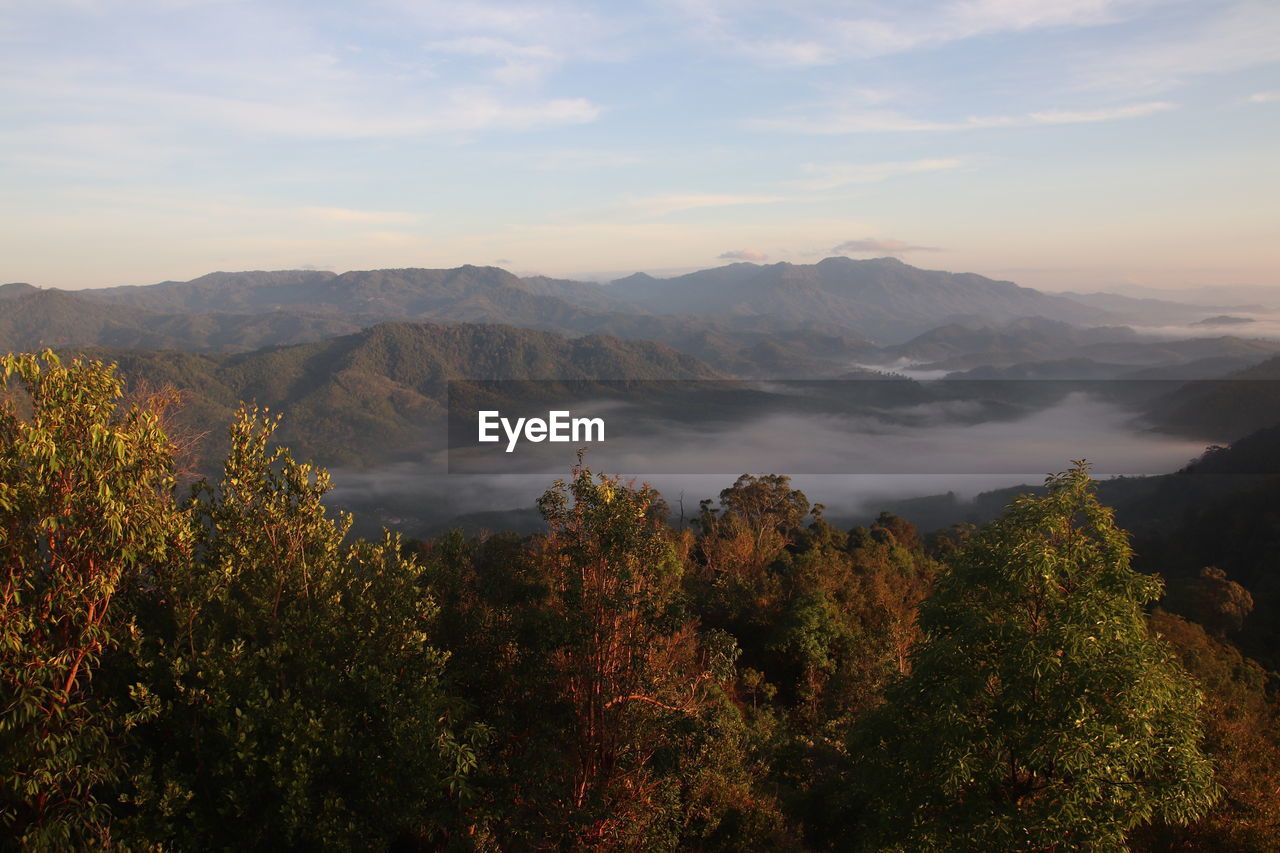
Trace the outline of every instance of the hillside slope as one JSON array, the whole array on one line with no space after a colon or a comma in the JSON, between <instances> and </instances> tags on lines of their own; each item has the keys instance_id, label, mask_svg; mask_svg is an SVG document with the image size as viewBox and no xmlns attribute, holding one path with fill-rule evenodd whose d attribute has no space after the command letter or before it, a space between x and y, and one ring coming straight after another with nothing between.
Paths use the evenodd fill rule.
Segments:
<instances>
[{"instance_id":1,"label":"hillside slope","mask_svg":"<svg viewBox=\"0 0 1280 853\"><path fill-rule=\"evenodd\" d=\"M392 324L309 344L269 348L243 354L221 355L102 348L84 349L87 354L117 362L125 378L153 387L171 385L183 391L187 401L179 419L186 429L203 432L227 422L240 401L254 402L288 414L278 438L303 458L313 458L324 464L370 464L417 455L442 445L431 431L442 426L446 405L446 381L460 379L635 380L721 378L721 374L696 359L659 344L598 335L570 338L541 331L485 324ZM218 434L207 452L217 453Z\"/></svg>"}]
</instances>

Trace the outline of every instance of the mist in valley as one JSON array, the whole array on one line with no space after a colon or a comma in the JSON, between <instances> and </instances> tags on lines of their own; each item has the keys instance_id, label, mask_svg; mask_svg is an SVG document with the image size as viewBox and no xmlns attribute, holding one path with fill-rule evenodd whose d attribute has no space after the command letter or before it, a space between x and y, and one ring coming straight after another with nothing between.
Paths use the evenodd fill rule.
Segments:
<instances>
[{"instance_id":1,"label":"mist in valley","mask_svg":"<svg viewBox=\"0 0 1280 853\"><path fill-rule=\"evenodd\" d=\"M873 518L884 506L909 498L950 493L965 501L982 492L1022 484L1039 485L1048 473L1064 470L1076 459L1089 460L1096 478L1161 474L1178 470L1214 442L1165 435L1148 430L1129 407L1076 390L1052 404L1015 418L974 422L972 401L952 400L902 407L892 417L769 413L732 425L646 423L647 435L587 448L583 461L594 471L647 482L659 490L672 508L673 520L694 518L700 500L715 497L741 474L786 473L811 501L824 504L828 518L846 521ZM540 445L536 473L449 473L447 454L440 452L421 462L402 462L366 470L334 469L333 504L355 511L358 521L373 526L385 524L411 535L431 534L458 522L467 530L536 527L535 500L558 477L565 477L576 460L577 447ZM612 409L612 423L618 423L626 409ZM504 455L495 446L493 458L501 465Z\"/></svg>"}]
</instances>

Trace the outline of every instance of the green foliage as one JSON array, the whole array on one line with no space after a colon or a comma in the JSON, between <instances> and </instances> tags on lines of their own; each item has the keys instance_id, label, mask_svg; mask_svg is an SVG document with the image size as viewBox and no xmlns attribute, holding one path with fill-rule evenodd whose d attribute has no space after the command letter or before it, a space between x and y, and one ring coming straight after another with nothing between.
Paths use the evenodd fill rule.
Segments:
<instances>
[{"instance_id":1,"label":"green foliage","mask_svg":"<svg viewBox=\"0 0 1280 853\"><path fill-rule=\"evenodd\" d=\"M1096 498L1084 465L1047 480L1048 495L1015 500L1004 517L975 533L954 556L920 615L927 638L913 649L911 673L890 688L884 709L867 724L859 742L872 849L1000 850L1123 849L1128 831L1156 819L1176 825L1202 816L1217 797L1210 764L1203 755L1197 713L1202 697L1166 645L1149 635L1140 606L1160 595L1160 581L1131 571L1128 540Z\"/></svg>"},{"instance_id":2,"label":"green foliage","mask_svg":"<svg viewBox=\"0 0 1280 853\"><path fill-rule=\"evenodd\" d=\"M697 628L682 593L681 539L663 524L665 509L652 489L622 483L578 467L538 502L551 529L546 536L521 540L509 535L468 542L456 534L418 546L428 564L431 589L442 605L439 636L452 655L447 670L473 710L491 725L495 737L475 782L479 803L472 814L483 836L504 850L548 846L575 849L697 849L788 848L790 834L775 798L758 784L765 771L752 744L753 734L734 696L738 647L728 633Z\"/></svg>"},{"instance_id":3,"label":"green foliage","mask_svg":"<svg viewBox=\"0 0 1280 853\"><path fill-rule=\"evenodd\" d=\"M277 420L248 408L233 421L223 477L217 486L200 485L188 507L200 529L194 563L158 568L155 587L155 618L144 658L152 695L164 711L145 728L137 782L135 830L148 840L168 839L182 847L344 847L387 844L399 837L426 838L449 795L464 795L475 760L475 730L462 737L452 728L440 681L445 657L430 646L428 633L437 608L420 587L420 567L401 556L399 541L345 543L350 517L329 518L321 500L329 488L328 474L266 447Z\"/></svg>"},{"instance_id":4,"label":"green foliage","mask_svg":"<svg viewBox=\"0 0 1280 853\"><path fill-rule=\"evenodd\" d=\"M99 363L10 355L2 363L8 385L0 414L0 847L744 850L745 849L1275 849L1276 709L1262 667L1243 657L1226 638L1249 635L1251 592L1211 567L1183 588L1209 629L1143 606L1161 585L1131 570L1128 540L1096 498L1083 467L1050 479L1045 496L1019 499L999 522L927 539L890 513L848 532L834 528L783 475L741 476L690 528L673 530L656 491L594 474L580 464L538 502L549 532L404 543L350 541L351 518L323 506L330 479L273 445L279 419L244 406L231 423L221 476L174 500L173 447L162 428L162 399L122 407L120 383ZM306 402L358 430L384 416L377 379L424 391L494 341L535 375L541 343L522 334L384 327L344 343L278 350L272 357L165 361L171 380L206 382L216 409L241 394ZM1270 521L1255 527L1241 575L1252 590L1266 560ZM583 371L626 356L607 338L573 344Z\"/></svg>"},{"instance_id":5,"label":"green foliage","mask_svg":"<svg viewBox=\"0 0 1280 853\"><path fill-rule=\"evenodd\" d=\"M731 633L743 649L744 668L736 689L748 721L755 757L768 768L769 783L813 845L847 843L848 828L836 807L845 786L846 740L849 726L881 701L882 688L893 674L904 671L907 651L918 635L915 609L929 588L935 570L911 524L885 513L870 530L859 528L847 536L817 517L805 528L811 504L784 476L744 476L722 493L718 511L705 501L686 585L693 609L705 624Z\"/></svg>"},{"instance_id":6,"label":"green foliage","mask_svg":"<svg viewBox=\"0 0 1280 853\"><path fill-rule=\"evenodd\" d=\"M1280 728L1277 724L1280 707L1268 692L1268 676L1259 664L1245 657L1223 638L1213 636L1198 625L1159 609L1150 616L1150 629L1168 642L1207 696L1200 715L1206 737L1204 747L1214 764L1215 778L1224 794L1209 812L1188 825L1156 824L1137 835L1132 846L1137 850L1230 850L1239 853L1266 853L1280 848Z\"/></svg>"},{"instance_id":7,"label":"green foliage","mask_svg":"<svg viewBox=\"0 0 1280 853\"><path fill-rule=\"evenodd\" d=\"M186 402L179 415L182 427L199 433L231 419L242 400L290 413L276 437L302 457L330 464L384 462L443 444L447 381L465 379L695 379L719 376L714 370L695 359L659 344L596 335L572 338L533 329L466 323L451 325L383 323L352 334L311 343L273 347L238 355L200 355L107 349L94 352L117 361L132 379L158 387L168 383L182 390ZM216 437L203 448L201 471L212 474L229 447Z\"/></svg>"},{"instance_id":8,"label":"green foliage","mask_svg":"<svg viewBox=\"0 0 1280 853\"><path fill-rule=\"evenodd\" d=\"M101 661L137 630L116 599L150 567L166 561L182 566L188 554L189 528L174 506L172 449L160 426L161 401L150 399L120 412L121 385L103 363L76 359L67 366L49 352L0 358L5 382L16 379L21 388L0 411L0 607L0 833L24 846L44 848L103 843L108 837L108 804L100 800L101 789L120 777L119 739L143 714L127 700L115 704L89 689Z\"/></svg>"}]
</instances>

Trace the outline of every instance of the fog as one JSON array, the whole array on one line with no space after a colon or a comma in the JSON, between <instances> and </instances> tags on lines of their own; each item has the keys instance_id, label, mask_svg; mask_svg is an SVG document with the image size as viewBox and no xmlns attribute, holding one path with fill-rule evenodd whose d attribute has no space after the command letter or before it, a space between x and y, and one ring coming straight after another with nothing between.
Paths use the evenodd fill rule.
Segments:
<instances>
[{"instance_id":1,"label":"fog","mask_svg":"<svg viewBox=\"0 0 1280 853\"><path fill-rule=\"evenodd\" d=\"M918 381L929 381L943 379L955 369L928 369L920 367L923 362L903 357L892 362L880 364L870 364L855 362L850 365L851 369L867 370L894 374Z\"/></svg>"},{"instance_id":2,"label":"fog","mask_svg":"<svg viewBox=\"0 0 1280 853\"><path fill-rule=\"evenodd\" d=\"M912 415L909 427L872 417L765 415L723 430L687 425L658 429L646 420L648 434L588 449L585 459L591 469L649 483L660 490L678 517L682 495L686 517L696 514L699 500L716 496L741 474L785 473L811 500L823 503L832 517L874 516L883 501L953 492L964 499L994 488L1042 482L1046 474L1067 469L1077 458L1090 461L1095 477L1168 473L1181 467L1211 444L1147 432L1134 422L1132 412L1079 391L1046 408L1017 419L960 425L953 421L964 401L909 407L894 413ZM449 474L444 453L418 463L402 463L368 471L335 469L333 502L374 520L415 534L438 528L457 516L506 510L532 510L536 498L573 465L578 448L560 444L553 450L560 462L538 474ZM612 413L614 427L625 410Z\"/></svg>"},{"instance_id":3,"label":"fog","mask_svg":"<svg viewBox=\"0 0 1280 853\"><path fill-rule=\"evenodd\" d=\"M1226 336L1275 340L1280 339L1280 314L1273 312L1260 313L1228 311L1222 314L1228 316L1246 320L1250 322L1204 324L1196 323L1169 325L1131 325L1132 330L1142 335L1162 339L1211 338Z\"/></svg>"}]
</instances>

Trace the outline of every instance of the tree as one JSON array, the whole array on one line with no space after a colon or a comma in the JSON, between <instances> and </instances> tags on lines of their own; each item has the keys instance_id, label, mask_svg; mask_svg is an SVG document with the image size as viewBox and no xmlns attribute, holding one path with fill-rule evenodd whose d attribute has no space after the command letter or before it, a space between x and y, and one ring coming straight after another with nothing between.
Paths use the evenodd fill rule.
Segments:
<instances>
[{"instance_id":1,"label":"tree","mask_svg":"<svg viewBox=\"0 0 1280 853\"><path fill-rule=\"evenodd\" d=\"M1198 581L1191 585L1192 605L1201 623L1219 638L1224 638L1229 632L1240 631L1246 618L1254 608L1253 596L1241 585L1229 579L1224 571L1214 566L1207 566L1200 571Z\"/></svg>"},{"instance_id":2,"label":"tree","mask_svg":"<svg viewBox=\"0 0 1280 853\"><path fill-rule=\"evenodd\" d=\"M692 747L712 755L717 750L697 733L700 715L716 711L710 697L732 678L737 651L731 638L721 632L701 637L680 606L681 567L665 524L665 508L656 492L647 486L636 488L577 465L568 481L559 481L537 501L551 529L543 549L549 595L547 606L564 633L551 658L555 686L568 711L568 739L573 751L568 763L567 807L578 826L573 843L593 849L655 849L675 847L683 823L681 781L702 769L689 753Z\"/></svg>"},{"instance_id":3,"label":"tree","mask_svg":"<svg viewBox=\"0 0 1280 853\"><path fill-rule=\"evenodd\" d=\"M1126 534L1115 526L1111 511L1098 503L1084 463L1047 480L1047 496L1018 498L1002 518L977 532L954 554L920 616L926 638L912 649L910 673L890 687L887 705L871 717L855 746L864 759L863 801L872 849L1119 850L1131 829L1157 819L1170 824L1183 824L1204 813L1217 797L1211 766L1201 751L1200 693L1167 646L1148 632L1141 606L1159 596L1160 580L1132 572Z\"/></svg>"},{"instance_id":4,"label":"tree","mask_svg":"<svg viewBox=\"0 0 1280 853\"><path fill-rule=\"evenodd\" d=\"M474 739L457 736L441 681L445 659L428 641L437 607L422 587L420 566L401 556L399 540L389 534L379 543L345 541L352 518L329 515L322 500L330 485L327 473L267 447L278 420L252 408L241 410L230 428L230 448L220 483L200 485L187 506L200 530L192 562L158 569L150 600L138 608L150 614L143 664L152 698L164 711L140 730L143 745L136 760L133 830L141 839L187 847L378 847L403 839L426 839L443 825L440 813L463 788L476 761Z\"/></svg>"},{"instance_id":5,"label":"tree","mask_svg":"<svg viewBox=\"0 0 1280 853\"><path fill-rule=\"evenodd\" d=\"M0 357L5 384L16 378L22 389L0 408L0 716L0 830L23 846L54 847L107 843L109 813L100 791L122 777L119 737L141 717L141 709L129 701L113 702L89 688L102 660L136 629L118 601L122 592L163 562L183 563L189 553L190 529L174 505L173 449L161 426L162 399L148 399L124 411L118 405L123 392L109 365L79 358L65 365L52 353Z\"/></svg>"},{"instance_id":6,"label":"tree","mask_svg":"<svg viewBox=\"0 0 1280 853\"><path fill-rule=\"evenodd\" d=\"M1150 628L1170 644L1207 696L1200 715L1206 736L1204 747L1215 763L1215 777L1224 794L1209 812L1188 826L1155 825L1141 832L1132 846L1135 850L1152 851L1187 850L1230 850L1239 853L1266 853L1280 848L1280 733L1275 726L1280 705L1268 692L1268 673L1256 662L1245 657L1226 639L1212 636L1199 625L1157 608L1150 616Z\"/></svg>"}]
</instances>

